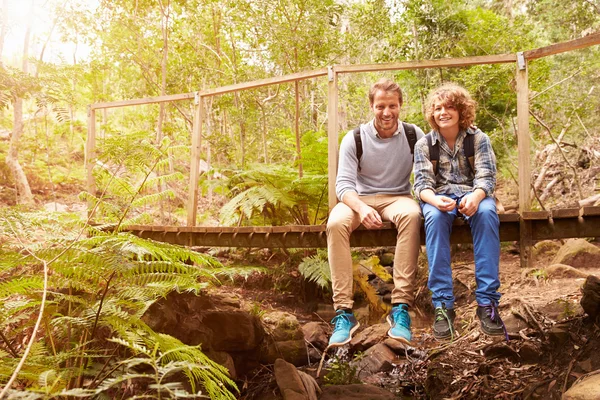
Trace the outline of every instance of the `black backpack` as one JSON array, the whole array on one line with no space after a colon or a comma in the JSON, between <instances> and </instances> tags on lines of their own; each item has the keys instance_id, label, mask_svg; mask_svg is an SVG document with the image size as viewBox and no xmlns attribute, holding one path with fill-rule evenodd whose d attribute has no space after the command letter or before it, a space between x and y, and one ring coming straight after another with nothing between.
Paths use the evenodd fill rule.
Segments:
<instances>
[{"instance_id":1,"label":"black backpack","mask_svg":"<svg viewBox=\"0 0 600 400\"><path fill-rule=\"evenodd\" d=\"M474 135L468 134L464 137L463 148L463 152L468 161L470 167L474 174L475 171L474 148ZM434 175L438 174L439 148L439 142L434 146L432 142L432 137L431 133L426 135L426 139L428 144L430 160L433 165Z\"/></svg>"},{"instance_id":2,"label":"black backpack","mask_svg":"<svg viewBox=\"0 0 600 400\"><path fill-rule=\"evenodd\" d=\"M411 154L413 154L413 161L414 159L414 147L417 140L417 137L414 125L402 122L402 124L410 149ZM353 133L356 145L356 153L358 161L358 171L362 170L361 169L360 163L363 152L362 144L362 140L360 134L360 126L353 130ZM438 157L439 160L439 154Z\"/></svg>"}]
</instances>

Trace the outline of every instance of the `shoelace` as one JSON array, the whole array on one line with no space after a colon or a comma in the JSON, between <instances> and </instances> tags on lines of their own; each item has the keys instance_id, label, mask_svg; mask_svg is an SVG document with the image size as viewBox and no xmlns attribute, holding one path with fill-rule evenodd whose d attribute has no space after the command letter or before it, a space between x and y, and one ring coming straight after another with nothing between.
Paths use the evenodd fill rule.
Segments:
<instances>
[{"instance_id":1,"label":"shoelace","mask_svg":"<svg viewBox=\"0 0 600 400\"><path fill-rule=\"evenodd\" d=\"M345 328L344 324L345 325L351 325L351 322L349 316L345 313L341 313L337 315L331 320L331 322L334 326L334 331Z\"/></svg>"},{"instance_id":2,"label":"shoelace","mask_svg":"<svg viewBox=\"0 0 600 400\"><path fill-rule=\"evenodd\" d=\"M505 325L500 316L499 312L495 303L491 303L493 304L483 306L486 312L486 313L490 318L493 322L501 324L507 343L509 340L509 338L507 330Z\"/></svg>"},{"instance_id":3,"label":"shoelace","mask_svg":"<svg viewBox=\"0 0 600 400\"><path fill-rule=\"evenodd\" d=\"M445 319L448 323L449 329L450 327L451 341L455 340L454 339L454 331L453 324L447 312L447 310L444 303L442 303L442 307L436 310L435 321L440 321Z\"/></svg>"},{"instance_id":4,"label":"shoelace","mask_svg":"<svg viewBox=\"0 0 600 400\"><path fill-rule=\"evenodd\" d=\"M395 307L395 309L393 309L392 316L395 325L400 325L404 327L408 327L410 324L410 317L408 313L408 311L401 307Z\"/></svg>"}]
</instances>

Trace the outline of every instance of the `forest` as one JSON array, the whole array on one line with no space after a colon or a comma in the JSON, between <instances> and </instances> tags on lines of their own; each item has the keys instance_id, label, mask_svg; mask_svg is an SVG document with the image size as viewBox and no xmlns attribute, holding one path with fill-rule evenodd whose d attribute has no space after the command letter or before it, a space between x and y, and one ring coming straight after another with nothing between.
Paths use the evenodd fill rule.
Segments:
<instances>
[{"instance_id":1,"label":"forest","mask_svg":"<svg viewBox=\"0 0 600 400\"><path fill-rule=\"evenodd\" d=\"M301 302L328 301L330 280L325 251L313 249L239 249L189 248L143 239L124 231L131 225L186 226L189 185L200 188L195 226L272 226L325 224L328 216L328 84L326 76L202 98L203 121L198 182L189 182L195 99L99 109L91 113L91 105L189 93L340 65L370 64L510 54L595 35L600 29L600 0L236 0L63 0L0 1L0 398L31 399L76 398L275 398L257 390L275 384L255 372L235 358L236 374L198 340L185 340L154 320L169 299L183 308L173 294L204 296L214 290L236 292L249 303L250 315L268 325L265 309L278 308L263 298L251 297L258 286L272 291L268 299L297 294ZM532 210L600 205L600 134L600 46L592 46L530 61L528 66ZM491 138L498 165L498 196L508 211L518 212L517 100L514 63L346 74L339 78L339 137L372 118L367 95L370 85L383 76L399 82L405 96L400 118L429 131L424 114L425 100L432 88L449 81L465 86L479 104L475 124ZM400 390L406 398L494 398L488 384L477 392L453 378L452 390L442 395L413 370L410 387ZM543 394L502 388L506 398L559 398L575 380L569 374L577 361L568 358L569 371L555 378L545 370ZM520 272L509 244L501 249L513 272L542 292L549 272L538 264L533 271ZM346 364L336 357L328 383L354 383ZM96 127L95 161L90 172L85 167L90 114ZM591 330L600 349L597 324ZM544 339L544 324L534 324ZM88 186L89 172L95 187Z\"/></svg>"}]
</instances>

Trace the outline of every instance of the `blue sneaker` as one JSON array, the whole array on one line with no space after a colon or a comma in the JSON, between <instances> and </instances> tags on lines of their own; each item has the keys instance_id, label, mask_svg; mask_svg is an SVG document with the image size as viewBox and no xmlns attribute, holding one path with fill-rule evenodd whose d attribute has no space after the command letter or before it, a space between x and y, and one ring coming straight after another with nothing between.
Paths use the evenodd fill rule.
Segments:
<instances>
[{"instance_id":1,"label":"blue sneaker","mask_svg":"<svg viewBox=\"0 0 600 400\"><path fill-rule=\"evenodd\" d=\"M411 332L411 319L408 310L408 306L405 304L401 304L393 307L390 313L387 317L387 322L389 323L390 327L388 334L391 338L396 339L409 345L412 337Z\"/></svg>"},{"instance_id":2,"label":"blue sneaker","mask_svg":"<svg viewBox=\"0 0 600 400\"><path fill-rule=\"evenodd\" d=\"M352 338L352 334L359 328L360 324L356 319L352 312L346 312L343 310L337 310L336 315L331 322L334 326L333 332L331 338L330 338L328 347L337 347L342 346L350 342Z\"/></svg>"}]
</instances>

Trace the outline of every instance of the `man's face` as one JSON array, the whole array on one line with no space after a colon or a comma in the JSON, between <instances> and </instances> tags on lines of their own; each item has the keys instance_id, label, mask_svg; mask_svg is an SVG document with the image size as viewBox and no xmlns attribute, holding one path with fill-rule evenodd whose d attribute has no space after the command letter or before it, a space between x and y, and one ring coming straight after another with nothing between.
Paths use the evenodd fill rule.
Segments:
<instances>
[{"instance_id":1,"label":"man's face","mask_svg":"<svg viewBox=\"0 0 600 400\"><path fill-rule=\"evenodd\" d=\"M371 107L374 114L374 125L380 136L386 138L391 137L396 132L398 125L398 118L401 105L397 94L392 92L386 92L382 90L379 90L375 93Z\"/></svg>"}]
</instances>

